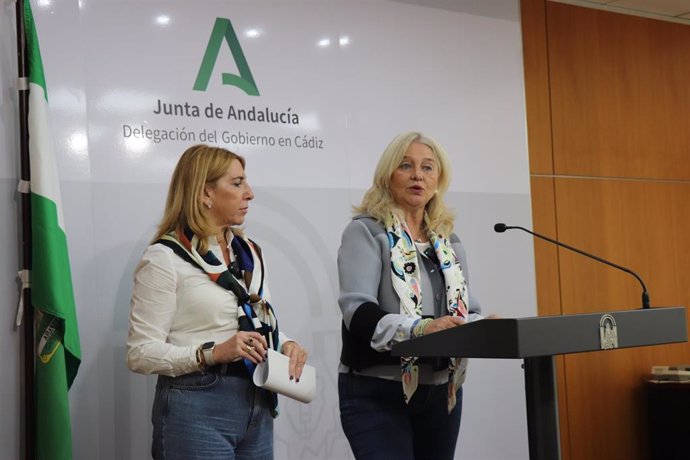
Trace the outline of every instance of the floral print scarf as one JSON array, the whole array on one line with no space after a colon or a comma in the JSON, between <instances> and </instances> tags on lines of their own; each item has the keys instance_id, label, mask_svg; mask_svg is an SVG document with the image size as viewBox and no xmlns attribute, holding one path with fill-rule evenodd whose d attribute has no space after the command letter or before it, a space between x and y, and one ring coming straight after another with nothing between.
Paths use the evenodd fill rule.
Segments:
<instances>
[{"instance_id":1,"label":"floral print scarf","mask_svg":"<svg viewBox=\"0 0 690 460\"><path fill-rule=\"evenodd\" d=\"M400 299L400 313L420 320L422 313L422 298L419 262L416 246L406 223L393 214L392 224L386 229L391 253L391 273L393 286ZM448 314L466 319L468 315L468 287L461 267L448 238L429 230L430 243L438 258L440 269L445 281ZM409 402L418 386L418 369L416 357L401 357L402 382L405 401ZM462 374L458 370L461 358L451 358L448 367L448 412L455 408L458 385Z\"/></svg>"}]
</instances>

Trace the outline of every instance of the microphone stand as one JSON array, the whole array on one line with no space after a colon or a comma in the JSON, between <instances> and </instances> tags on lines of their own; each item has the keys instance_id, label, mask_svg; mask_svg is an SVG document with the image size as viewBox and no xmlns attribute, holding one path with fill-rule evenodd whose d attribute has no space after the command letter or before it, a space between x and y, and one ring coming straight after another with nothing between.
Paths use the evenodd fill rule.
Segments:
<instances>
[{"instance_id":1,"label":"microphone stand","mask_svg":"<svg viewBox=\"0 0 690 460\"><path fill-rule=\"evenodd\" d=\"M526 232L536 237L565 248L582 255L596 260L630 274L636 278L641 285L643 290L642 295L642 309L650 309L650 298L646 286L641 278L634 272L632 270L583 251L574 247L529 230L523 227L517 226L508 226L501 223L494 224L494 230L498 233L502 233L510 229L518 229Z\"/></svg>"}]
</instances>

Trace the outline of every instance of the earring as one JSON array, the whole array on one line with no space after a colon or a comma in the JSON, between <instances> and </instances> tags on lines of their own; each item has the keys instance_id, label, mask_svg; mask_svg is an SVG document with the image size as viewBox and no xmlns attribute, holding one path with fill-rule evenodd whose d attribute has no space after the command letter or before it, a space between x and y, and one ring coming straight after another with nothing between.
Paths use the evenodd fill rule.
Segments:
<instances>
[{"instance_id":1,"label":"earring","mask_svg":"<svg viewBox=\"0 0 690 460\"><path fill-rule=\"evenodd\" d=\"M212 203L211 202L207 202L206 204L205 202L205 206L208 207L206 208L210 210L212 206Z\"/></svg>"}]
</instances>

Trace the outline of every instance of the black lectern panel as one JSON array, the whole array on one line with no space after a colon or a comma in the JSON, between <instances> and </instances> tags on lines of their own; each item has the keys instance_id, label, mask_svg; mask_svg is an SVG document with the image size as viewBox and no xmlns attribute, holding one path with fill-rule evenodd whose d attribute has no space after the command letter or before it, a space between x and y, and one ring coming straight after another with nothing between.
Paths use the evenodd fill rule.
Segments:
<instances>
[{"instance_id":1,"label":"black lectern panel","mask_svg":"<svg viewBox=\"0 0 690 460\"><path fill-rule=\"evenodd\" d=\"M594 351L611 348L622 348L654 345L687 341L686 313L684 307L657 307L659 308L616 311L600 313L508 319L483 320L406 341L393 346L392 351L393 356L416 356L420 357L449 356L476 358L524 358L526 404L528 425L530 460L560 460L560 448L554 355Z\"/></svg>"},{"instance_id":2,"label":"black lectern panel","mask_svg":"<svg viewBox=\"0 0 690 460\"><path fill-rule=\"evenodd\" d=\"M656 308L570 315L488 320L479 321L396 344L391 351L394 356L454 356L484 358L525 358L601 350L600 329L602 317L607 314L613 318L617 334L617 348L635 347L687 341L685 307L658 307Z\"/></svg>"}]
</instances>

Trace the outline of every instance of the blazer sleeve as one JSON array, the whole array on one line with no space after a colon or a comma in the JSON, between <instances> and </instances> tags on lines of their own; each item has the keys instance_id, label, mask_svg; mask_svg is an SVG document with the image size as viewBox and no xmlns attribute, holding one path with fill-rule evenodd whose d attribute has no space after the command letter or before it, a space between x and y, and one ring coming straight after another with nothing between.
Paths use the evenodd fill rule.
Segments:
<instances>
[{"instance_id":1,"label":"blazer sleeve","mask_svg":"<svg viewBox=\"0 0 690 460\"><path fill-rule=\"evenodd\" d=\"M378 351L389 351L393 343L408 339L410 329L414 319L401 314L389 312L381 308L378 297L383 267L382 251L387 251L389 247L383 247L363 222L355 218L344 230L338 256L338 267L340 286L339 302L345 327L359 340L365 341L370 347Z\"/></svg>"}]
</instances>

